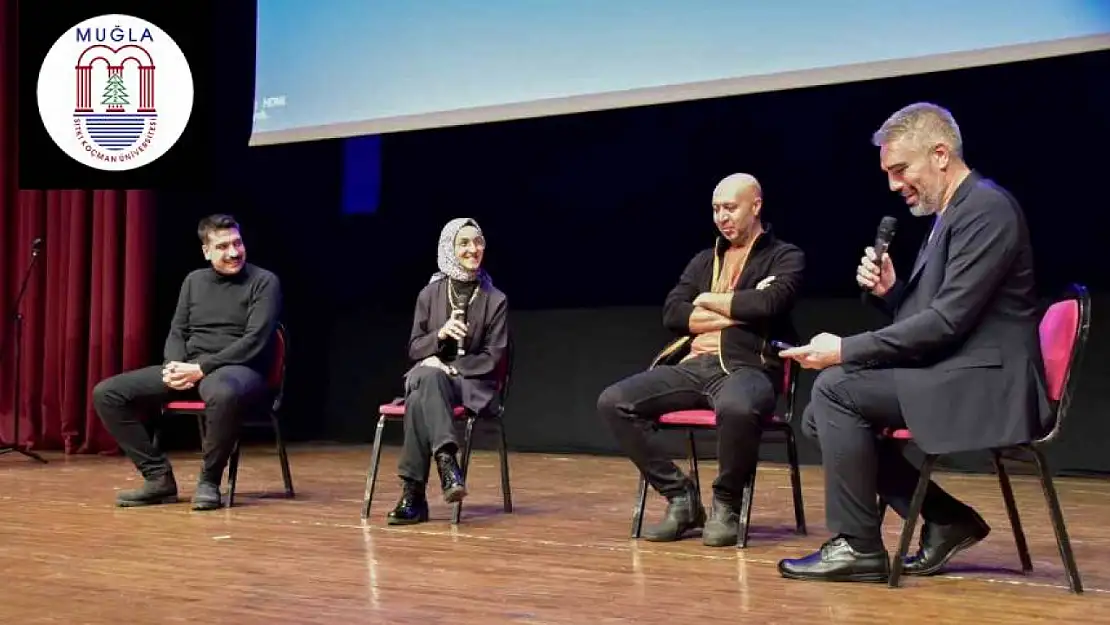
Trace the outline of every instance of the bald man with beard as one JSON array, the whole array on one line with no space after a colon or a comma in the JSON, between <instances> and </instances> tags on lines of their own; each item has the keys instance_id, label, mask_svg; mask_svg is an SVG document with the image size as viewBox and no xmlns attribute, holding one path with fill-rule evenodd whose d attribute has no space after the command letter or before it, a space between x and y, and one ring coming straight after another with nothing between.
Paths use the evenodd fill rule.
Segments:
<instances>
[{"instance_id":1,"label":"bald man with beard","mask_svg":"<svg viewBox=\"0 0 1110 625\"><path fill-rule=\"evenodd\" d=\"M784 365L770 341L795 342L797 335L791 317L806 261L800 248L776 238L762 219L763 199L760 183L750 174L736 173L721 180L713 191L712 210L719 236L713 245L694 256L664 301L663 325L680 336L660 353L650 369L617 382L600 393L597 409L621 447L655 490L669 502L662 522L642 532L647 541L676 541L690 531L703 527L703 542L709 546L728 546L737 544L743 488L756 468L763 419L774 411ZM708 520L695 486L652 440L654 423L663 413L691 409L713 409L717 419L719 474L713 485L712 513Z\"/></svg>"}]
</instances>

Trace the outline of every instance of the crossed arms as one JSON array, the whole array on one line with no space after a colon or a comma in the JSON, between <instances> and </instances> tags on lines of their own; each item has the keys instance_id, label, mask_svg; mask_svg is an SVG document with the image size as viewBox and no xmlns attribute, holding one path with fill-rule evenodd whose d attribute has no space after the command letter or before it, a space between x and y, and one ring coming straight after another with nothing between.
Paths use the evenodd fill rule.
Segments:
<instances>
[{"instance_id":1,"label":"crossed arms","mask_svg":"<svg viewBox=\"0 0 1110 625\"><path fill-rule=\"evenodd\" d=\"M710 275L714 251L709 249L694 257L684 270L677 284L668 294L664 303L664 327L678 334L699 334L720 330L733 325L758 322L789 312L800 287L805 264L804 253L795 246L785 245L774 253L768 274L752 288L739 289L726 293L703 293L704 276Z\"/></svg>"}]
</instances>

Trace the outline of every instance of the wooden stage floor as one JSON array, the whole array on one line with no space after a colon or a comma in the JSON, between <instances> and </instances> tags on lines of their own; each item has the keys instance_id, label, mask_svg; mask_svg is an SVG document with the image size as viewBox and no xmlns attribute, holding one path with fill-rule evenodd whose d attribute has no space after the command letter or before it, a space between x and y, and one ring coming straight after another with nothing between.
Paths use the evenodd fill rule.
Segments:
<instances>
[{"instance_id":1,"label":"wooden stage floor","mask_svg":"<svg viewBox=\"0 0 1110 625\"><path fill-rule=\"evenodd\" d=\"M994 476L941 475L941 483L978 508L994 529L987 541L955 558L953 575L908 579L900 590L879 585L802 583L780 579L773 564L780 558L807 553L825 539L820 468L805 468L803 478L810 537L793 536L788 476L782 466L761 464L749 548L705 548L697 538L670 544L638 543L627 538L637 481L629 463L619 458L517 454L511 456L516 512L501 513L495 454L476 452L462 525L449 526L447 506L436 500L431 523L403 529L385 527L383 519L399 492L392 474L396 452L387 448L371 521L364 527L359 517L369 447L291 448L291 463L298 498L260 497L261 491L281 492L278 462L270 450L250 450L242 464L236 508L195 514L187 503L138 509L114 508L114 489L134 486L135 474L123 458L49 456L48 466L11 455L0 457L0 623L35 624L288 623L342 625L360 623L557 623L562 624L743 622L758 623L954 623L967 617L969 623L1110 623L1110 481L1061 479L1058 486L1087 594L1069 594L1037 482L1025 476L1014 477L1036 571L1022 577ZM183 497L191 496L199 462L196 453L174 456ZM649 522L658 518L663 501L649 497ZM896 546L897 520L886 524L888 548ZM703 462L706 496L715 463Z\"/></svg>"}]
</instances>

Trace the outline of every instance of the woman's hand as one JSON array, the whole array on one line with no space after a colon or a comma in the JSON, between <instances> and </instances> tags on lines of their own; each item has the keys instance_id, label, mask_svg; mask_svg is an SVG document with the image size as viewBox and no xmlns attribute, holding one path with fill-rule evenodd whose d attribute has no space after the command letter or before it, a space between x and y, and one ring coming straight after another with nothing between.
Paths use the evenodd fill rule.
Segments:
<instances>
[{"instance_id":1,"label":"woman's hand","mask_svg":"<svg viewBox=\"0 0 1110 625\"><path fill-rule=\"evenodd\" d=\"M420 362L420 366L424 366L437 368L443 371L450 376L457 375L458 373L456 369L442 362L439 357L433 355Z\"/></svg>"},{"instance_id":2,"label":"woman's hand","mask_svg":"<svg viewBox=\"0 0 1110 625\"><path fill-rule=\"evenodd\" d=\"M450 337L455 339L461 343L467 334L467 325L459 318L464 312L459 310L453 312L450 319L441 327L437 333L438 339L442 341Z\"/></svg>"}]
</instances>

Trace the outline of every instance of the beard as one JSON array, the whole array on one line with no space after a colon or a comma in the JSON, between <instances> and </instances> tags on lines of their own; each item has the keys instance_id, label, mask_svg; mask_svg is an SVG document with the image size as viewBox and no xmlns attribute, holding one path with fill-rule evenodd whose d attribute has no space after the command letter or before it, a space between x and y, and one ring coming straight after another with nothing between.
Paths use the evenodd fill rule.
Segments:
<instances>
[{"instance_id":1,"label":"beard","mask_svg":"<svg viewBox=\"0 0 1110 625\"><path fill-rule=\"evenodd\" d=\"M918 217L922 217L936 214L940 208L940 194L927 191L924 189L917 189L918 202L908 208L912 215Z\"/></svg>"}]
</instances>

